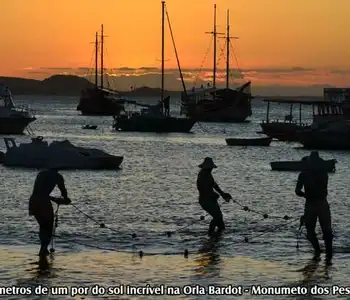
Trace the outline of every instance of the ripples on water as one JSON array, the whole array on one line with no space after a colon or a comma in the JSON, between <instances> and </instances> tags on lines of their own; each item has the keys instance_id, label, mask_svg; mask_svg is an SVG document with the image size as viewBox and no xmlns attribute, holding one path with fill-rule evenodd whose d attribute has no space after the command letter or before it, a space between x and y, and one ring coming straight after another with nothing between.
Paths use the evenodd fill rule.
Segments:
<instances>
[{"instance_id":1,"label":"ripples on water","mask_svg":"<svg viewBox=\"0 0 350 300\"><path fill-rule=\"evenodd\" d=\"M164 134L118 133L111 130L112 118L81 117L76 110L76 99L40 99L17 97L17 103L29 103L36 111L38 120L31 125L35 133L44 136L48 141L67 138L76 145L102 148L110 153L125 156L121 171L63 171L71 200L84 212L113 229L101 228L70 206L60 208L59 226L56 231L60 238L55 239L56 255L47 274L38 274L37 265L31 263L37 261L38 243L36 222L27 215L27 203L36 174L35 170L15 170L1 166L2 186L1 192L2 204L0 230L1 240L0 259L0 280L8 285L41 285L52 286L63 285L74 286L135 284L172 285L184 286L189 284L206 286L210 284L257 285L279 285L294 286L300 284L348 285L349 232L347 217L349 206L346 197L348 192L349 156L346 152L335 152L319 151L324 158L334 158L338 159L337 172L330 176L329 196L336 238L334 242L335 252L334 264L326 273L322 262L315 273L295 272L307 265L312 252L305 238L301 239L299 252L296 251L296 232L298 228L298 221L272 233L253 238L272 227L287 222L279 219L266 219L252 214L231 203L222 205L227 230L221 239L210 243L206 235L209 219L199 221L202 212L197 201L196 178L199 164L205 156L212 156L219 167L213 173L221 187L232 194L235 200L254 209L275 215L300 217L303 210L303 201L294 195L297 173L271 172L269 162L275 160L298 159L309 153L296 145L273 141L269 148L226 147L224 138L230 136L256 136L256 131L260 131L259 123L265 116L265 106L259 103L254 105L251 122L243 124L202 124L193 126L194 134ZM172 299L229 299L234 296L215 296L183 295L168 297ZM285 106L276 106L272 113L276 116L289 113ZM165 233L192 223L194 224L168 238ZM80 127L85 124L99 124L98 130L84 130ZM110 299L137 299L140 297L122 295ZM337 296L315 296L315 299L328 299ZM29 140L28 136L15 138L20 142ZM186 260L182 254L186 248L190 253ZM280 299L280 296L265 296L264 299ZM257 297L246 294L241 299L251 299ZM137 254L141 249L145 255L141 260ZM68 296L54 296L55 299L68 299ZM243 243L245 236L249 237L251 243ZM166 253L169 255L147 255ZM301 296L293 297L297 299L305 299ZM134 232L138 237L132 238Z\"/></svg>"}]
</instances>

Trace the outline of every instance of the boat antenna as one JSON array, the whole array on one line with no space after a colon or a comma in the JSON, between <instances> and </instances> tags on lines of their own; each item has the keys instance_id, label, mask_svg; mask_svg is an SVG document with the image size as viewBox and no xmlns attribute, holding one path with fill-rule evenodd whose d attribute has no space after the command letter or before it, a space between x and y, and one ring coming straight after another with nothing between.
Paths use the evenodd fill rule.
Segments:
<instances>
[{"instance_id":1,"label":"boat antenna","mask_svg":"<svg viewBox=\"0 0 350 300\"><path fill-rule=\"evenodd\" d=\"M165 42L164 25L164 17L165 5L165 1L162 1L162 30L161 52L161 99L159 100L163 101L164 95L164 46ZM162 110L163 112L163 109Z\"/></svg>"},{"instance_id":2,"label":"boat antenna","mask_svg":"<svg viewBox=\"0 0 350 300\"><path fill-rule=\"evenodd\" d=\"M226 89L229 89L229 83L230 65L230 39L238 39L238 37L230 37L230 17L229 10L227 10L227 28L226 37L224 37L226 40Z\"/></svg>"},{"instance_id":3,"label":"boat antenna","mask_svg":"<svg viewBox=\"0 0 350 300\"><path fill-rule=\"evenodd\" d=\"M208 34L212 34L213 36L214 41L213 58L213 88L217 87L216 86L216 65L217 47L217 35L221 35L225 33L219 33L217 32L216 17L216 4L214 4L214 20L213 31L211 32L205 32Z\"/></svg>"},{"instance_id":4,"label":"boat antenna","mask_svg":"<svg viewBox=\"0 0 350 300\"><path fill-rule=\"evenodd\" d=\"M104 56L104 48L103 50L104 44L104 39L103 28L103 24L101 24L101 89L103 89L103 83L104 69L103 62L104 64L103 60Z\"/></svg>"},{"instance_id":5,"label":"boat antenna","mask_svg":"<svg viewBox=\"0 0 350 300\"><path fill-rule=\"evenodd\" d=\"M97 90L98 87L98 32L96 32L95 39L95 86Z\"/></svg>"}]
</instances>

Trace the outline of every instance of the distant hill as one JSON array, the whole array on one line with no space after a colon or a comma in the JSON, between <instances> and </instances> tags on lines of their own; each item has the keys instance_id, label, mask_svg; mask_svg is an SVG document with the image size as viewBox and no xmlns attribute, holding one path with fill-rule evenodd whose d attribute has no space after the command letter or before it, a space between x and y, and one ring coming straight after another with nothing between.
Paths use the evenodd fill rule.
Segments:
<instances>
[{"instance_id":1,"label":"distant hill","mask_svg":"<svg viewBox=\"0 0 350 300\"><path fill-rule=\"evenodd\" d=\"M13 95L46 95L69 96L79 96L82 90L90 87L94 87L94 84L82 77L71 75L55 75L43 80L38 80L21 78L11 77L0 77L0 83L2 83L9 87ZM143 86L129 91L120 91L121 95L128 96L153 97L161 96L161 88L152 88ZM164 96L181 94L177 91L164 91Z\"/></svg>"},{"instance_id":2,"label":"distant hill","mask_svg":"<svg viewBox=\"0 0 350 300\"><path fill-rule=\"evenodd\" d=\"M13 94L18 95L54 95L71 96L80 95L82 89L95 86L90 82L84 78L76 76L68 75L55 75L41 81L39 80L28 79L11 77L0 77L0 82L8 86Z\"/></svg>"}]
</instances>

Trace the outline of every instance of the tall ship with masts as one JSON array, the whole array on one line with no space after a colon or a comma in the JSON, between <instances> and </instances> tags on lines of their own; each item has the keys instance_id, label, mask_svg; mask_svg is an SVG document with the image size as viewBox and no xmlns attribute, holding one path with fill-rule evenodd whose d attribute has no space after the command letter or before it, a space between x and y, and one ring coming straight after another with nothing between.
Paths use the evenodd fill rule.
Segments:
<instances>
[{"instance_id":1,"label":"tall ship with masts","mask_svg":"<svg viewBox=\"0 0 350 300\"><path fill-rule=\"evenodd\" d=\"M154 105L149 105L137 103L133 101L136 106L147 107L138 112L126 112L114 117L113 129L120 131L149 132L162 133L170 133L174 132L181 133L189 133L196 122L196 119L185 117L176 117L170 115L170 96L164 97L164 61L165 35L164 30L165 24L164 26L165 12L166 14L170 32L174 48L181 79L184 90L186 91L183 77L172 31L168 14L166 10L165 1L162 1L162 35L161 46L162 50L161 79L161 95L158 103Z\"/></svg>"},{"instance_id":2,"label":"tall ship with masts","mask_svg":"<svg viewBox=\"0 0 350 300\"><path fill-rule=\"evenodd\" d=\"M226 40L226 88L219 88L216 86L217 66L217 36L224 33L217 33L216 16L216 3L214 6L214 27L212 32L209 33L213 35L214 42L213 75L213 82L212 86L206 88L202 87L198 89L193 88L191 92L183 92L181 98L181 113L189 117L194 118L198 121L207 122L225 122L229 123L240 122L244 122L248 117L252 115L251 104L252 95L250 90L251 84L250 80L234 90L229 87L230 71L230 48L232 45L230 40L233 38L237 39L237 37L230 37L229 11L227 11L227 30L225 38Z\"/></svg>"},{"instance_id":3,"label":"tall ship with masts","mask_svg":"<svg viewBox=\"0 0 350 300\"><path fill-rule=\"evenodd\" d=\"M100 58L100 85L98 85L98 55L99 49L98 32L96 32L95 43L95 83L94 87L90 87L85 89L81 92L80 100L76 110L80 111L84 115L100 115L111 116L118 115L124 108L124 103L122 98L119 93L115 91L104 86L104 42L103 25L101 25Z\"/></svg>"}]
</instances>

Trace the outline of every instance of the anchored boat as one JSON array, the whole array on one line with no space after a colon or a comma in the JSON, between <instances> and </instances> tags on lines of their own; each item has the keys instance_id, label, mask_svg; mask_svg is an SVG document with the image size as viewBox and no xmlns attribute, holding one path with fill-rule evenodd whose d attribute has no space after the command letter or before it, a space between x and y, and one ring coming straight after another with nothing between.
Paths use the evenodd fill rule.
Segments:
<instances>
[{"instance_id":1,"label":"anchored boat","mask_svg":"<svg viewBox=\"0 0 350 300\"><path fill-rule=\"evenodd\" d=\"M273 161L275 162L270 162L271 168L272 170L277 171L302 171L303 163L302 161ZM334 159L329 159L331 160L324 160L324 163L326 168L328 172L335 172L336 169L335 164L338 162Z\"/></svg>"},{"instance_id":2,"label":"anchored boat","mask_svg":"<svg viewBox=\"0 0 350 300\"><path fill-rule=\"evenodd\" d=\"M272 140L272 138L270 137L265 137L261 138L226 138L225 140L228 146L269 146Z\"/></svg>"},{"instance_id":3,"label":"anchored boat","mask_svg":"<svg viewBox=\"0 0 350 300\"><path fill-rule=\"evenodd\" d=\"M126 112L122 114L114 116L114 122L113 127L115 130L122 131L148 132L163 133L177 132L184 133L189 133L196 122L196 120L192 118L174 117L170 115L170 96L164 98L164 28L165 6L165 1L162 1L162 61L161 90L160 101L154 105L147 105L138 103L133 101L136 106L147 107L138 112ZM181 79L185 90L185 87L183 78L177 53L168 15L167 12L167 18L177 60Z\"/></svg>"},{"instance_id":4,"label":"anchored boat","mask_svg":"<svg viewBox=\"0 0 350 300\"><path fill-rule=\"evenodd\" d=\"M95 116L99 115L110 116L118 115L124 108L124 98L120 96L119 92L104 87L104 68L103 64L104 60L104 50L103 46L104 40L103 29L103 25L101 25L101 40L100 44L101 48L101 66L100 83L100 87L98 84L98 44L99 46L98 38L98 34L96 31L95 48L95 86L91 88L84 89L81 93L80 101L77 107L77 111L81 111L82 115L88 115Z\"/></svg>"},{"instance_id":5,"label":"anchored boat","mask_svg":"<svg viewBox=\"0 0 350 300\"><path fill-rule=\"evenodd\" d=\"M4 165L10 167L35 168L40 169L49 167L54 161L54 164L60 166L61 169L118 169L123 161L123 156L117 156L109 154L99 149L79 147L73 145L68 140L60 141L54 141L50 144L41 137L32 138L31 143L23 143L17 145L14 138L4 138L7 150L4 157L3 162Z\"/></svg>"},{"instance_id":6,"label":"anchored boat","mask_svg":"<svg viewBox=\"0 0 350 300\"><path fill-rule=\"evenodd\" d=\"M298 136L300 132L303 132L314 127L318 127L332 120L341 120L345 118L342 109L342 105L333 101L305 99L296 100L286 99L275 99L265 99L262 101L267 102L266 120L262 121L261 125L263 134L282 141L298 141ZM269 115L270 111L270 103L285 104L290 104L290 110L289 114L285 116L283 120L271 120ZM312 121L308 122L302 119L302 106L312 106ZM299 106L299 118L295 120L293 114L293 109L295 106Z\"/></svg>"},{"instance_id":7,"label":"anchored boat","mask_svg":"<svg viewBox=\"0 0 350 300\"><path fill-rule=\"evenodd\" d=\"M226 42L226 88L217 88L216 84L217 60L217 51L216 47L218 34L219 35L224 33L217 33L216 16L216 3L214 6L214 27L212 32L214 45L213 72L213 84L207 88L202 87L198 89L193 88L191 92L183 92L181 98L181 112L185 114L188 117L204 122L221 122L228 123L245 122L248 117L252 115L251 102L252 97L251 92L251 82L249 81L245 83L241 86L235 89L229 88L230 62L230 48L232 47L231 40L232 38L237 39L237 37L230 37L229 11L227 11L227 30L225 38Z\"/></svg>"}]
</instances>

